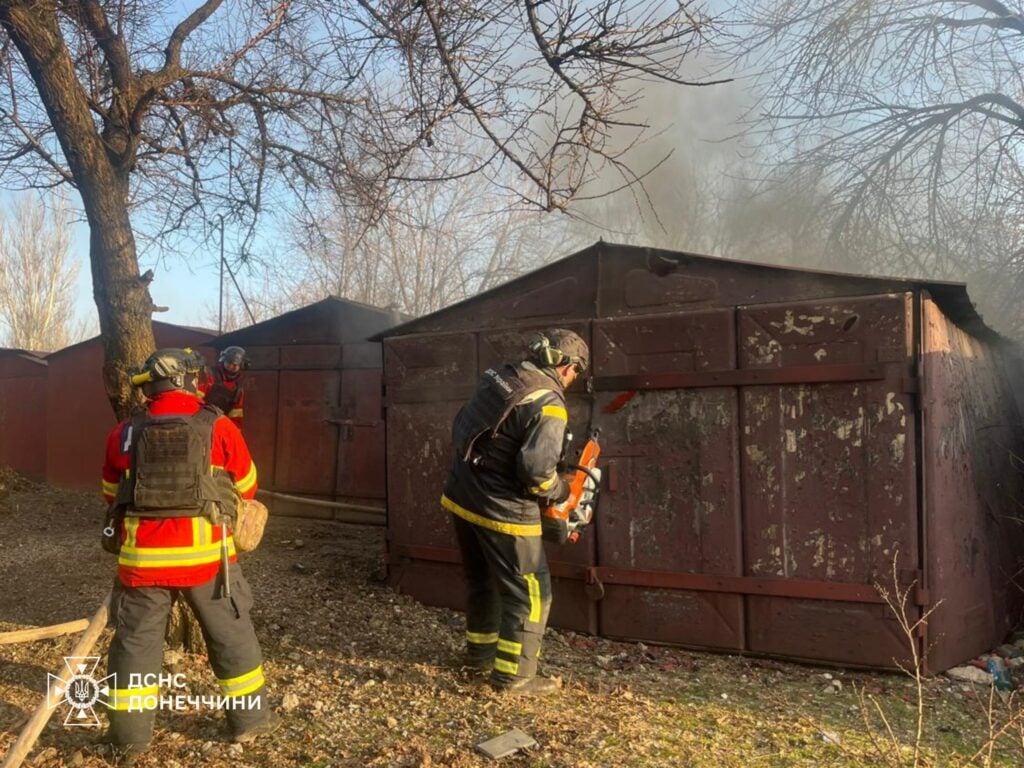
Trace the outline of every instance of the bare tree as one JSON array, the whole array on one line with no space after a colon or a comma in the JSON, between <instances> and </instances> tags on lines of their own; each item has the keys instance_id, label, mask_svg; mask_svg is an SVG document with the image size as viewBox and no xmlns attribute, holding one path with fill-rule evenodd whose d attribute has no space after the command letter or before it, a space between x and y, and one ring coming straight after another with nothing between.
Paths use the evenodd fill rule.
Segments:
<instances>
[{"instance_id":1,"label":"bare tree","mask_svg":"<svg viewBox=\"0 0 1024 768\"><path fill-rule=\"evenodd\" d=\"M389 210L369 229L361 227L357 216L339 199L330 200L318 222L296 223L293 228L296 257L276 263L291 304L332 294L382 307L392 307L415 316L431 312L505 281L565 254L566 221L552 221L550 214L509 206L507 198L495 193L489 180L476 175L444 183L439 182L402 189L394 196Z\"/></svg>"},{"instance_id":2,"label":"bare tree","mask_svg":"<svg viewBox=\"0 0 1024 768\"><path fill-rule=\"evenodd\" d=\"M36 196L22 195L0 213L0 325L5 327L3 342L5 346L41 351L54 351L84 338L84 326L75 319L74 298L80 262L71 252L72 218L63 200L58 197L50 210Z\"/></svg>"},{"instance_id":3,"label":"bare tree","mask_svg":"<svg viewBox=\"0 0 1024 768\"><path fill-rule=\"evenodd\" d=\"M1019 223L1022 203L1021 149L1024 138L1024 102L1020 102L1024 70L1024 14L1019 3L986 0L776 0L744 6L739 12L738 49L746 62L760 71L765 93L760 109L752 114L754 136L774 141L792 161L782 171L798 178L808 173L827 183L831 194L820 220L829 227L833 242L845 240L849 251L856 254L858 242L872 242L872 252L862 251L862 270L971 281L990 295L974 290L997 324L1009 332L1024 331L1021 315L1002 317L1019 302L1024 241Z\"/></svg>"},{"instance_id":4,"label":"bare tree","mask_svg":"<svg viewBox=\"0 0 1024 768\"><path fill-rule=\"evenodd\" d=\"M438 177L449 178L510 168L518 175L520 202L545 210L562 209L578 198L597 169L610 166L626 185L639 179L627 162L629 143L609 144L609 128L624 123L646 80L678 81L679 62L700 42L710 21L687 0L662 4L628 0L502 2L498 0L207 0L175 19L176 5L136 0L0 0L0 25L6 35L0 103L0 174L9 182L29 187L71 183L79 191L91 232L90 261L105 355L105 384L114 409L123 416L132 402L125 371L152 351L150 272L140 275L133 222L153 237L204 229L205 219L220 213L252 234L260 212L330 187L369 222L381 217L396 182L420 179L423 156L444 158ZM457 140L466 135L480 137L484 151L466 154ZM632 125L634 141L646 126Z\"/></svg>"}]
</instances>

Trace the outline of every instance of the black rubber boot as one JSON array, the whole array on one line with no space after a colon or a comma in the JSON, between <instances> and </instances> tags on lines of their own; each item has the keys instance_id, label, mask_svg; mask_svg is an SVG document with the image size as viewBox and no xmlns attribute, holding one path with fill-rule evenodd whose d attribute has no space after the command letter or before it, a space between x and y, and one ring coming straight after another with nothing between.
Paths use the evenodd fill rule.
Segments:
<instances>
[{"instance_id":1,"label":"black rubber boot","mask_svg":"<svg viewBox=\"0 0 1024 768\"><path fill-rule=\"evenodd\" d=\"M468 653L463 656L462 663L463 667L474 671L490 673L494 666L494 654L483 656Z\"/></svg>"}]
</instances>

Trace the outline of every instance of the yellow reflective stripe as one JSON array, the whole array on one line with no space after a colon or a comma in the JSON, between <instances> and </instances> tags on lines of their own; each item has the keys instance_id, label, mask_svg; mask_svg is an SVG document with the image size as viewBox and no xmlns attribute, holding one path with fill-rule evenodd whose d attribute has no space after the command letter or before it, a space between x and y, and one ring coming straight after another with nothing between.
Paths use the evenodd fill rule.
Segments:
<instances>
[{"instance_id":1,"label":"yellow reflective stripe","mask_svg":"<svg viewBox=\"0 0 1024 768\"><path fill-rule=\"evenodd\" d=\"M256 484L257 478L257 471L255 462L251 462L249 471L244 477L235 482L235 487L240 493L244 493L251 489Z\"/></svg>"},{"instance_id":2,"label":"yellow reflective stripe","mask_svg":"<svg viewBox=\"0 0 1024 768\"><path fill-rule=\"evenodd\" d=\"M118 561L120 565L140 568L179 567L206 564L217 562L221 559L221 542L217 542L194 547L143 548L123 546L119 554ZM228 557L236 555L233 537L228 536Z\"/></svg>"},{"instance_id":3,"label":"yellow reflective stripe","mask_svg":"<svg viewBox=\"0 0 1024 768\"><path fill-rule=\"evenodd\" d=\"M196 547L204 548L212 541L212 526L205 517L194 517L192 520L193 543Z\"/></svg>"},{"instance_id":4,"label":"yellow reflective stripe","mask_svg":"<svg viewBox=\"0 0 1024 768\"><path fill-rule=\"evenodd\" d=\"M534 573L527 573L522 576L527 584L530 603L529 621L534 622L539 622L541 617L541 610L540 585Z\"/></svg>"},{"instance_id":5,"label":"yellow reflective stripe","mask_svg":"<svg viewBox=\"0 0 1024 768\"><path fill-rule=\"evenodd\" d=\"M228 696L235 697L251 693L265 684L265 679L261 664L258 667L237 677L226 679L218 679L218 684L222 693Z\"/></svg>"},{"instance_id":6,"label":"yellow reflective stripe","mask_svg":"<svg viewBox=\"0 0 1024 768\"><path fill-rule=\"evenodd\" d=\"M135 557L121 553L118 558L118 565L135 568L153 568L186 567L219 563L221 556L218 548L217 552L186 558L182 557L168 558L149 558ZM232 550L229 556L236 554Z\"/></svg>"},{"instance_id":7,"label":"yellow reflective stripe","mask_svg":"<svg viewBox=\"0 0 1024 768\"><path fill-rule=\"evenodd\" d=\"M513 662L500 658L496 658L494 662L494 669L499 672L510 674L514 675L518 673L518 662Z\"/></svg>"},{"instance_id":8,"label":"yellow reflective stripe","mask_svg":"<svg viewBox=\"0 0 1024 768\"><path fill-rule=\"evenodd\" d=\"M244 412L242 408L237 408L229 411L226 415L230 418L241 418L244 416Z\"/></svg>"},{"instance_id":9,"label":"yellow reflective stripe","mask_svg":"<svg viewBox=\"0 0 1024 768\"><path fill-rule=\"evenodd\" d=\"M137 542L137 531L140 521L138 517L125 517L126 538L124 542L124 548L131 548L135 546Z\"/></svg>"},{"instance_id":10,"label":"yellow reflective stripe","mask_svg":"<svg viewBox=\"0 0 1024 768\"><path fill-rule=\"evenodd\" d=\"M519 405L531 403L548 393L553 391L549 389L539 389L527 395L519 401Z\"/></svg>"},{"instance_id":11,"label":"yellow reflective stripe","mask_svg":"<svg viewBox=\"0 0 1024 768\"><path fill-rule=\"evenodd\" d=\"M119 483L113 483L109 482L104 479L102 482L102 490L104 494L111 495L117 495Z\"/></svg>"},{"instance_id":12,"label":"yellow reflective stripe","mask_svg":"<svg viewBox=\"0 0 1024 768\"><path fill-rule=\"evenodd\" d=\"M506 653L516 656L520 656L522 652L522 645L521 643L499 638L497 642L497 650Z\"/></svg>"},{"instance_id":13,"label":"yellow reflective stripe","mask_svg":"<svg viewBox=\"0 0 1024 768\"><path fill-rule=\"evenodd\" d=\"M205 400L205 392L200 389L199 388L195 394L196 397L202 400Z\"/></svg>"},{"instance_id":14,"label":"yellow reflective stripe","mask_svg":"<svg viewBox=\"0 0 1024 768\"><path fill-rule=\"evenodd\" d=\"M141 688L117 689L110 689L107 705L108 708L119 711L154 709L158 706L159 686L154 685ZM146 698L151 698L147 703Z\"/></svg>"},{"instance_id":15,"label":"yellow reflective stripe","mask_svg":"<svg viewBox=\"0 0 1024 768\"><path fill-rule=\"evenodd\" d=\"M498 641L498 633L478 633L466 631L466 639L469 643L485 645L492 644Z\"/></svg>"},{"instance_id":16,"label":"yellow reflective stripe","mask_svg":"<svg viewBox=\"0 0 1024 768\"><path fill-rule=\"evenodd\" d=\"M532 524L519 524L502 522L489 519L465 509L450 499L446 495L442 495L441 504L445 509L469 522L491 530L511 535L526 536L541 536L542 530L540 523Z\"/></svg>"},{"instance_id":17,"label":"yellow reflective stripe","mask_svg":"<svg viewBox=\"0 0 1024 768\"><path fill-rule=\"evenodd\" d=\"M567 423L567 413L564 407L556 405L545 405L542 409L542 416L549 416L557 418Z\"/></svg>"},{"instance_id":18,"label":"yellow reflective stripe","mask_svg":"<svg viewBox=\"0 0 1024 768\"><path fill-rule=\"evenodd\" d=\"M537 486L533 486L528 489L530 493L537 494L550 489L557 481L559 477L557 471L554 471L550 477L542 482Z\"/></svg>"},{"instance_id":19,"label":"yellow reflective stripe","mask_svg":"<svg viewBox=\"0 0 1024 768\"><path fill-rule=\"evenodd\" d=\"M122 550L123 552L126 548L130 553L139 555L156 554L163 556L192 555L207 551L219 551L221 547L221 541L208 543L202 546L149 547L126 546ZM233 551L234 546L233 537L229 535L228 540L229 550Z\"/></svg>"}]
</instances>

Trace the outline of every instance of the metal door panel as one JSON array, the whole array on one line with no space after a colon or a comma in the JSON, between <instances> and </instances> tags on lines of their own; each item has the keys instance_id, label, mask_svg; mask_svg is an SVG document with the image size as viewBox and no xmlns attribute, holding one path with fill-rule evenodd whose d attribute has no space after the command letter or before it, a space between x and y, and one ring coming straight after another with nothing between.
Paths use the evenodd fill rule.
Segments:
<instances>
[{"instance_id":1,"label":"metal door panel","mask_svg":"<svg viewBox=\"0 0 1024 768\"><path fill-rule=\"evenodd\" d=\"M896 556L901 587L915 578L918 566L918 515L916 483L915 403L905 384L910 372L909 296L896 295L742 308L739 313L741 368L811 369L824 365L886 363L875 380L742 388L742 455L744 574L803 581L861 584L888 583ZM786 598L748 597L748 641L751 651L869 665L889 665L901 646L879 606L829 603L823 593L821 602ZM854 626L859 627L856 642L848 636Z\"/></svg>"},{"instance_id":2,"label":"metal door panel","mask_svg":"<svg viewBox=\"0 0 1024 768\"><path fill-rule=\"evenodd\" d=\"M385 495L385 426L382 418L381 371L376 369L349 369L341 371L341 389L339 406L332 419L338 431L339 444L336 492L342 496L369 499L383 499Z\"/></svg>"},{"instance_id":3,"label":"metal door panel","mask_svg":"<svg viewBox=\"0 0 1024 768\"><path fill-rule=\"evenodd\" d=\"M245 375L244 381L245 393L245 413L243 421L243 434L253 458L257 466L258 484L265 485L268 489L276 487L276 452L277 428L279 417L279 372L275 370L250 370Z\"/></svg>"},{"instance_id":4,"label":"metal door panel","mask_svg":"<svg viewBox=\"0 0 1024 768\"><path fill-rule=\"evenodd\" d=\"M389 533L392 544L398 544L454 548L455 538L449 514L441 508L440 501L451 458L450 437L451 424L462 402L397 404L389 406L387 424L388 458L387 476Z\"/></svg>"},{"instance_id":5,"label":"metal door panel","mask_svg":"<svg viewBox=\"0 0 1024 768\"><path fill-rule=\"evenodd\" d=\"M861 666L891 668L898 662L904 664L909 661L909 643L889 608L884 605L862 605L854 603L753 596L747 596L747 632L749 649L756 653L816 661L824 661Z\"/></svg>"},{"instance_id":6,"label":"metal door panel","mask_svg":"<svg viewBox=\"0 0 1024 768\"><path fill-rule=\"evenodd\" d=\"M598 565L628 569L736 575L741 573L737 463L737 409L735 388L712 387L694 390L676 389L630 393L599 392L595 404L596 421L603 431L607 472L596 523ZM672 371L727 370L734 367L733 313L729 310L713 310L668 316L594 322L595 376L624 376ZM692 592L629 586L609 586L599 608L601 633L622 637L642 636L690 645L742 648L742 598L732 595L703 595Z\"/></svg>"},{"instance_id":7,"label":"metal door panel","mask_svg":"<svg viewBox=\"0 0 1024 768\"><path fill-rule=\"evenodd\" d=\"M319 370L305 371L281 370L279 382L279 412L275 458L274 487L280 491L331 496L334 492L336 471L338 460L338 445L336 427L326 420L326 416L338 400L340 376L337 370Z\"/></svg>"},{"instance_id":8,"label":"metal door panel","mask_svg":"<svg viewBox=\"0 0 1024 768\"><path fill-rule=\"evenodd\" d=\"M402 401L401 395L416 388L428 393L436 399L457 399L445 394L457 386L475 385L478 374L476 350L477 342L475 334L467 333L434 335L428 339L417 337L390 339L385 346L386 374L386 385L390 402Z\"/></svg>"},{"instance_id":9,"label":"metal door panel","mask_svg":"<svg viewBox=\"0 0 1024 768\"><path fill-rule=\"evenodd\" d=\"M608 585L600 606L600 634L604 636L722 650L743 651L743 597L738 595L670 589L631 587Z\"/></svg>"}]
</instances>

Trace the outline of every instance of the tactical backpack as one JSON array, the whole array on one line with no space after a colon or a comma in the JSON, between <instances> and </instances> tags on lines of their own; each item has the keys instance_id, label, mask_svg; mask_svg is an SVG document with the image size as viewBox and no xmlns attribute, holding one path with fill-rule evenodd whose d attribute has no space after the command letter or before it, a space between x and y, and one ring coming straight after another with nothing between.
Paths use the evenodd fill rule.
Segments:
<instances>
[{"instance_id":1,"label":"tactical backpack","mask_svg":"<svg viewBox=\"0 0 1024 768\"><path fill-rule=\"evenodd\" d=\"M130 468L127 476L119 484L117 496L108 513L104 537L104 549L111 551L120 548L120 522L126 515L148 518L207 517L213 525L233 525L240 497L229 474L224 469L212 467L211 456L213 425L223 413L215 407L205 405L194 415L153 416L145 410L137 411L121 430L121 451L130 454ZM106 540L112 528L114 541Z\"/></svg>"}]
</instances>

